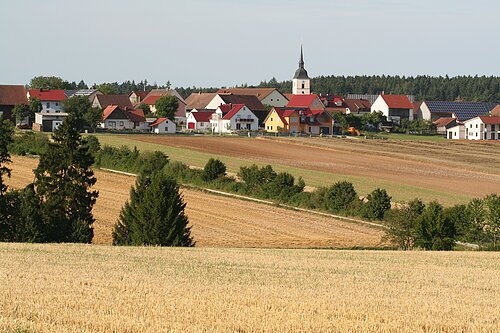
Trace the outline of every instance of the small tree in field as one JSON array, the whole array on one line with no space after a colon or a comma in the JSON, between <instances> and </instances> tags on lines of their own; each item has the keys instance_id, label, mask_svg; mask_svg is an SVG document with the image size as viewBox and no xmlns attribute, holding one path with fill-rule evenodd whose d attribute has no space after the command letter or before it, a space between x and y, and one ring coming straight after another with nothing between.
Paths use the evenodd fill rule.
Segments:
<instances>
[{"instance_id":1,"label":"small tree in field","mask_svg":"<svg viewBox=\"0 0 500 333\"><path fill-rule=\"evenodd\" d=\"M358 199L358 195L353 186L352 183L346 181L338 182L329 188L328 189L325 196L325 204L327 209L333 212L338 212L347 210L354 201Z\"/></svg>"},{"instance_id":2,"label":"small tree in field","mask_svg":"<svg viewBox=\"0 0 500 333\"><path fill-rule=\"evenodd\" d=\"M179 104L179 103L178 99L174 96L168 95L166 95L161 97L157 100L155 104L156 112L156 116L159 117L163 117L167 118L171 120L174 120Z\"/></svg>"},{"instance_id":3,"label":"small tree in field","mask_svg":"<svg viewBox=\"0 0 500 333\"><path fill-rule=\"evenodd\" d=\"M188 219L184 211L186 206L179 192L179 187L175 181L167 176L162 172L154 172L151 176L141 175L136 182L135 186L131 191L130 200L122 209L119 220L113 232L113 245L147 245L170 246L194 246L194 242L190 235L190 227L188 227Z\"/></svg>"},{"instance_id":4,"label":"small tree in field","mask_svg":"<svg viewBox=\"0 0 500 333\"><path fill-rule=\"evenodd\" d=\"M202 175L203 180L206 181L212 181L217 179L226 175L226 167L224 163L217 159L212 158L211 157L205 166Z\"/></svg>"},{"instance_id":5,"label":"small tree in field","mask_svg":"<svg viewBox=\"0 0 500 333\"><path fill-rule=\"evenodd\" d=\"M408 250L413 248L415 243L417 222L418 219L424 211L425 207L424 203L418 199L414 199L405 206L394 211L392 218L387 221L389 229L387 231L387 238L404 250Z\"/></svg>"},{"instance_id":6,"label":"small tree in field","mask_svg":"<svg viewBox=\"0 0 500 333\"><path fill-rule=\"evenodd\" d=\"M382 220L385 214L391 207L391 198L384 189L377 189L370 193L367 197L368 202L364 206L364 217L371 219L375 219Z\"/></svg>"},{"instance_id":7,"label":"small tree in field","mask_svg":"<svg viewBox=\"0 0 500 333\"><path fill-rule=\"evenodd\" d=\"M431 202L425 209L422 214L417 220L415 245L428 250L451 250L455 242L456 230L454 224L444 213L443 207L438 202Z\"/></svg>"}]
</instances>

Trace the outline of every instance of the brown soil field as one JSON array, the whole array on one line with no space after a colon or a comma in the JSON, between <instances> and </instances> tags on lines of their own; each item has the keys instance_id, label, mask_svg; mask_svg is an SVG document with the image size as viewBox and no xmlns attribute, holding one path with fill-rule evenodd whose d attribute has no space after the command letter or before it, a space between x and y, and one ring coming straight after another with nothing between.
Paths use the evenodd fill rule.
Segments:
<instances>
[{"instance_id":1,"label":"brown soil field","mask_svg":"<svg viewBox=\"0 0 500 333\"><path fill-rule=\"evenodd\" d=\"M314 138L279 138L269 137L247 138L214 137L206 136L197 137L185 136L128 136L127 139L194 150L213 154L254 160L264 163L285 165L310 170L314 170L395 182L427 189L451 193L457 193L473 197L481 197L488 194L500 192L500 144L487 142L426 142L406 141Z\"/></svg>"},{"instance_id":2,"label":"brown soil field","mask_svg":"<svg viewBox=\"0 0 500 333\"><path fill-rule=\"evenodd\" d=\"M183 188L182 192L187 205L187 212L192 228L192 233L197 246L208 247L269 247L286 248L327 247L342 248L358 246L363 247L374 247L381 246L381 240L384 233L380 229L361 224L347 222L321 216L223 196L215 195ZM133 177L96 170L97 183L95 187L100 193L93 212L96 218L94 244L110 244L112 240L111 235L112 229L118 218L120 209L129 197L130 187L136 182ZM12 177L7 182L11 187L20 188L34 180L32 171L37 165L38 159L13 156Z\"/></svg>"}]
</instances>

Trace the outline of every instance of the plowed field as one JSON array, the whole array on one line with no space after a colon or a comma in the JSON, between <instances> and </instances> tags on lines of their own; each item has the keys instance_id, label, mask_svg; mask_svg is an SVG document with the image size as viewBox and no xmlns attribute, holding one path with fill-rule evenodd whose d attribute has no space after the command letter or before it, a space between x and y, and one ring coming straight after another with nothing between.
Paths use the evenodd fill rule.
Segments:
<instances>
[{"instance_id":1,"label":"plowed field","mask_svg":"<svg viewBox=\"0 0 500 333\"><path fill-rule=\"evenodd\" d=\"M348 247L357 246L374 247L379 246L383 235L381 230L360 224L351 223L320 216L252 202L185 189L183 189L184 198L187 203L187 212L192 228L192 234L198 246L213 247L290 247L294 248L315 247ZM135 177L96 171L97 182L96 187L99 192L99 197L94 208L94 214L96 218L94 243L110 245L112 229L118 218L121 207L129 197L130 188L134 183ZM37 165L37 159L21 157L14 157L12 177L8 182L11 186L19 188L34 180L32 171Z\"/></svg>"}]
</instances>

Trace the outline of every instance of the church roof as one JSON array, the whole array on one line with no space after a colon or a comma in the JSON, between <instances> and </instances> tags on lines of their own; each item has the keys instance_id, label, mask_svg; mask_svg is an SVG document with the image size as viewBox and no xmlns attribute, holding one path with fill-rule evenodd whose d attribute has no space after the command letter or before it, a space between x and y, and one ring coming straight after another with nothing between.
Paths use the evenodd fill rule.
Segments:
<instances>
[{"instance_id":1,"label":"church roof","mask_svg":"<svg viewBox=\"0 0 500 333\"><path fill-rule=\"evenodd\" d=\"M299 68L297 69L293 78L296 79L309 79L308 74L304 67L303 53L302 46L301 47L301 52L299 64Z\"/></svg>"}]
</instances>

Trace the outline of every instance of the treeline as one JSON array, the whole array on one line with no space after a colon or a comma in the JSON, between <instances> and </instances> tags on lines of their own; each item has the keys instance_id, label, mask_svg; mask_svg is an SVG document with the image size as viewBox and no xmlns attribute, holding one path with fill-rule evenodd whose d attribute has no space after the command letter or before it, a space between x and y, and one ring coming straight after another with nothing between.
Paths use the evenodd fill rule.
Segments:
<instances>
[{"instance_id":1,"label":"treeline","mask_svg":"<svg viewBox=\"0 0 500 333\"><path fill-rule=\"evenodd\" d=\"M414 95L417 100L460 101L500 102L500 77L492 76L458 76L454 77L442 76L437 77L427 76L418 76L414 77L398 76L372 75L374 76L321 76L311 79L311 86L314 93L341 95L344 96L348 94L379 94L383 92L387 94L397 94ZM291 91L292 87L291 81L285 81L279 82L274 78L270 80L261 82L257 87L271 87L276 88L283 92L287 92Z\"/></svg>"},{"instance_id":2,"label":"treeline","mask_svg":"<svg viewBox=\"0 0 500 333\"><path fill-rule=\"evenodd\" d=\"M96 154L96 166L119 169L124 171L146 173L154 166L154 170L160 170L164 175L181 183L274 201L278 203L340 215L379 221L387 226L387 237L400 249L452 250L457 241L478 244L483 249L499 249L497 242L500 237L500 195L490 195L482 199L474 199L467 205L457 205L446 208L436 202L425 204L416 198L409 203L391 207L391 198L384 189L376 189L361 199L351 182L339 182L327 187L321 187L311 192L304 192L305 183L301 178L297 180L288 172L277 172L269 165L260 167L256 165L242 166L237 174L238 179L226 175L226 166L220 160L210 159L203 169L194 169L178 161L170 161L160 152L141 152L136 149L105 147Z\"/></svg>"}]
</instances>

